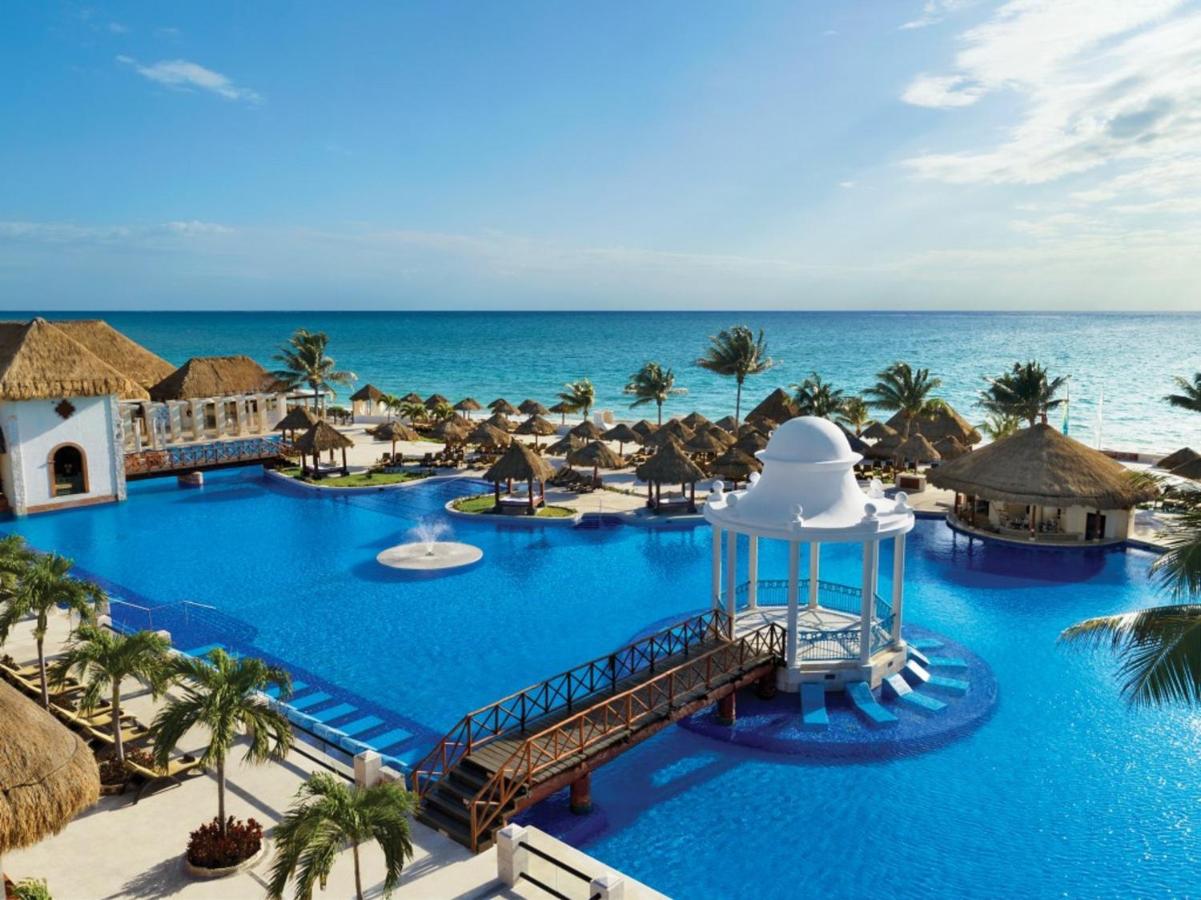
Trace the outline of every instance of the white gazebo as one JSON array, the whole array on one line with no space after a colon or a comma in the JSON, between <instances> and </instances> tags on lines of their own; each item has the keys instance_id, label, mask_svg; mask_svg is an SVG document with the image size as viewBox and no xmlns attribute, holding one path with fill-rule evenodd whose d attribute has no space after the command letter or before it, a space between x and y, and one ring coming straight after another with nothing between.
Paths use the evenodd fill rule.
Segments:
<instances>
[{"instance_id":1,"label":"white gazebo","mask_svg":"<svg viewBox=\"0 0 1201 900\"><path fill-rule=\"evenodd\" d=\"M712 601L715 609L726 608L732 631L761 626L766 618L786 620L786 667L779 672L778 687L796 692L802 682L817 682L831 688L863 680L873 687L906 664L907 653L901 636L903 597L905 536L914 526L914 516L903 491L888 499L876 482L865 493L855 478L853 468L860 460L837 425L820 417L798 417L781 424L758 455L765 467L746 489L727 493L718 481L704 506L704 517L713 526ZM862 577L858 586L820 580L821 546L826 543L854 543L862 545ZM786 541L789 555L786 580L760 580L759 540ZM889 600L877 593L880 543L893 541L892 592ZM737 566L739 535L747 538L748 573L741 582ZM807 545L807 577L801 578L801 545ZM722 558L722 533L726 536L724 574Z\"/></svg>"}]
</instances>

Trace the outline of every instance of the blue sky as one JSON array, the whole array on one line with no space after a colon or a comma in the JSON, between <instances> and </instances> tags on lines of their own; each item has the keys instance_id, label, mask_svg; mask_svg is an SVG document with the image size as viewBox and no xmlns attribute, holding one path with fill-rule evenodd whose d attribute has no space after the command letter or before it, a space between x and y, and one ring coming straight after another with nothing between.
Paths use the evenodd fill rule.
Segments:
<instances>
[{"instance_id":1,"label":"blue sky","mask_svg":"<svg viewBox=\"0 0 1201 900\"><path fill-rule=\"evenodd\" d=\"M931 308L1196 309L1201 211L1201 7L1185 0L896 0L829 2L493 3L81 4L48 2L9 5L0 41L0 304L9 308Z\"/></svg>"}]
</instances>

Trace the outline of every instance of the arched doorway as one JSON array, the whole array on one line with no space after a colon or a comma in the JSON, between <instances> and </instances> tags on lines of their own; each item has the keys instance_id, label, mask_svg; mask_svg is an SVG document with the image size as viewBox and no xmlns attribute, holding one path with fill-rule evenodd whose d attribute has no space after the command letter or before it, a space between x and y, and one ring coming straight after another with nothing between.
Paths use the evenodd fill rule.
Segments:
<instances>
[{"instance_id":1,"label":"arched doorway","mask_svg":"<svg viewBox=\"0 0 1201 900\"><path fill-rule=\"evenodd\" d=\"M81 448L73 444L65 444L54 449L50 456L51 491L53 497L59 497L87 493L87 476L86 457Z\"/></svg>"}]
</instances>

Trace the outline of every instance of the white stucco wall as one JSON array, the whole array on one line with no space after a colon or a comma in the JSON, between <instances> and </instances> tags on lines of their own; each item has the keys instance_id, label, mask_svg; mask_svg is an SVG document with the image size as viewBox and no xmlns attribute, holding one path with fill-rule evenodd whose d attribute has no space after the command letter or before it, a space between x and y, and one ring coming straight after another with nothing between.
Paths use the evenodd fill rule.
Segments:
<instances>
[{"instance_id":1,"label":"white stucco wall","mask_svg":"<svg viewBox=\"0 0 1201 900\"><path fill-rule=\"evenodd\" d=\"M112 397L67 397L76 410L65 420L54 410L60 399L0 403L0 423L5 435L8 451L6 463L0 470L4 478L5 493L14 512L20 516L32 508L77 504L81 501L109 498L122 500L125 495L124 460L119 441L121 427L116 403ZM49 461L52 450L63 444L76 444L84 451L87 474L87 493L58 497L52 496Z\"/></svg>"}]
</instances>

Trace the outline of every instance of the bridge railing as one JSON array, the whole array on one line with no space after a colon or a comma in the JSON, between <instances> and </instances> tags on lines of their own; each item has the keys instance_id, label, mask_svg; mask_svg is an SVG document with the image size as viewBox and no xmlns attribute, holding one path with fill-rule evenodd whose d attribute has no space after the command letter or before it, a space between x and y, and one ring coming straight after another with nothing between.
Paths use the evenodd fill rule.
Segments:
<instances>
[{"instance_id":1,"label":"bridge railing","mask_svg":"<svg viewBox=\"0 0 1201 900\"><path fill-rule=\"evenodd\" d=\"M782 659L785 651L786 630L775 622L695 656L624 691L608 697L532 735L522 742L477 793L470 807L473 848L478 848L479 838L488 832L516 796L535 782L541 773L567 759L580 756L618 732L631 733L643 725L661 719L682 703L682 698L699 699L711 690L716 678L735 672L752 660Z\"/></svg>"},{"instance_id":2,"label":"bridge railing","mask_svg":"<svg viewBox=\"0 0 1201 900\"><path fill-rule=\"evenodd\" d=\"M127 476L166 472L194 470L212 466L272 459L293 453L291 446L276 438L257 437L233 440L215 441L199 444L166 447L161 449L130 452L125 453L125 470Z\"/></svg>"},{"instance_id":3,"label":"bridge railing","mask_svg":"<svg viewBox=\"0 0 1201 900\"><path fill-rule=\"evenodd\" d=\"M722 610L710 610L647 636L605 656L599 657L530 687L524 689L464 716L413 769L414 790L422 796L465 756L498 736L516 731L524 732L527 727L547 715L565 710L570 711L602 691L612 691L625 679L641 672L653 673L668 659L689 653L724 637L727 618Z\"/></svg>"}]
</instances>

